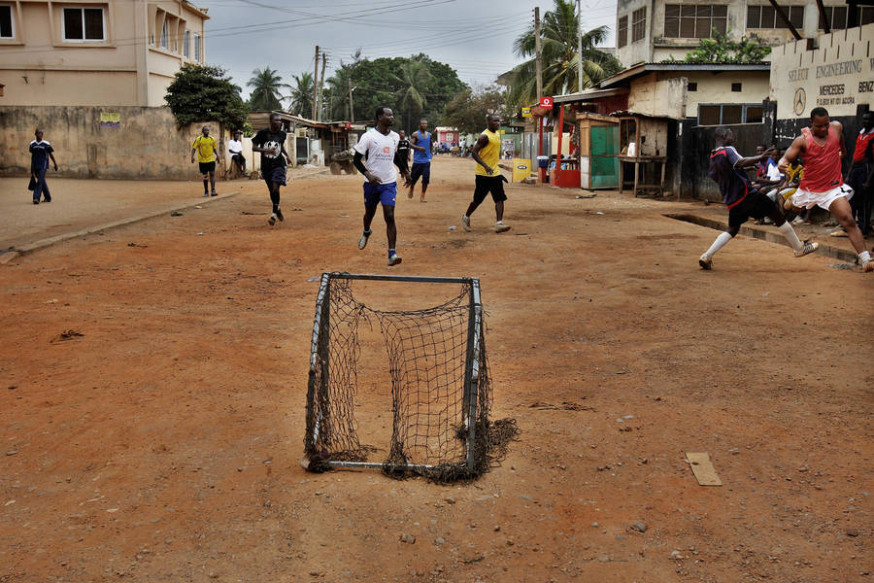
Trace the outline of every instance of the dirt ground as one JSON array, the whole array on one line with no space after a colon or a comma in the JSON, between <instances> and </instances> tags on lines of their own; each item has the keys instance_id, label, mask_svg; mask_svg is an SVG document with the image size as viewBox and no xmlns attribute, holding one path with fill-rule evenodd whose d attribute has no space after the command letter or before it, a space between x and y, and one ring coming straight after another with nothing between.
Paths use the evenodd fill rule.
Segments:
<instances>
[{"instance_id":1,"label":"dirt ground","mask_svg":"<svg viewBox=\"0 0 874 583\"><path fill-rule=\"evenodd\" d=\"M395 481L373 470L307 474L302 467L307 375L318 275L327 271L387 273L382 217L366 251L356 249L362 209L359 178L322 176L295 182L284 193L285 222L268 228L266 191L261 183L246 183L239 194L174 217L163 216L48 247L0 266L0 327L0 583L63 581L387 582L862 582L874 580L872 305L874 276L831 267L836 260L816 255L797 260L785 246L740 236L717 255L713 272L700 272L696 261L718 232L664 216L702 208L697 204L645 200L609 192L578 200L574 191L512 184L506 215L510 233L492 233L493 209L488 202L473 216L473 233L464 232L459 221L473 188L473 162L439 158L425 205L402 196L398 202L400 274L480 277L494 397L492 419L515 418L521 431L503 462L474 483L442 486L419 479ZM686 460L686 452L708 452L723 486L699 486ZM415 303L416 293L403 285L397 293ZM365 381L360 399L371 399Z\"/></svg>"}]
</instances>

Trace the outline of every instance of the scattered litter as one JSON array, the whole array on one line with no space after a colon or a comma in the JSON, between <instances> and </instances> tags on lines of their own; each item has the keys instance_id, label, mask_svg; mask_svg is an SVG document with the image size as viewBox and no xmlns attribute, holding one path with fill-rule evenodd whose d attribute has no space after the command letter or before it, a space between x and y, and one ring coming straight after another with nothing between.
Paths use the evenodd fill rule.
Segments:
<instances>
[{"instance_id":1,"label":"scattered litter","mask_svg":"<svg viewBox=\"0 0 874 583\"><path fill-rule=\"evenodd\" d=\"M299 207L293 207L292 210L294 212L303 212L304 209Z\"/></svg>"},{"instance_id":2,"label":"scattered litter","mask_svg":"<svg viewBox=\"0 0 874 583\"><path fill-rule=\"evenodd\" d=\"M45 302L45 304L53 304L58 303L58 301L57 299L53 299Z\"/></svg>"},{"instance_id":3,"label":"scattered litter","mask_svg":"<svg viewBox=\"0 0 874 583\"><path fill-rule=\"evenodd\" d=\"M54 343L68 340L84 336L84 334L72 329L68 329L53 338L51 342Z\"/></svg>"},{"instance_id":4,"label":"scattered litter","mask_svg":"<svg viewBox=\"0 0 874 583\"><path fill-rule=\"evenodd\" d=\"M197 236L204 236L205 233L203 232L199 232L198 231Z\"/></svg>"},{"instance_id":5,"label":"scattered litter","mask_svg":"<svg viewBox=\"0 0 874 583\"><path fill-rule=\"evenodd\" d=\"M599 211L597 211L596 214L599 215L603 215L606 213Z\"/></svg>"},{"instance_id":6,"label":"scattered litter","mask_svg":"<svg viewBox=\"0 0 874 583\"><path fill-rule=\"evenodd\" d=\"M456 230L456 226L454 225L450 225L448 229L449 231L453 231Z\"/></svg>"},{"instance_id":7,"label":"scattered litter","mask_svg":"<svg viewBox=\"0 0 874 583\"><path fill-rule=\"evenodd\" d=\"M703 486L721 486L722 483L715 471L710 459L708 453L698 453L686 452L686 458L699 484Z\"/></svg>"},{"instance_id":8,"label":"scattered litter","mask_svg":"<svg viewBox=\"0 0 874 583\"><path fill-rule=\"evenodd\" d=\"M590 199L594 198L598 195L594 193L593 194L583 195L578 195L574 197L577 199Z\"/></svg>"},{"instance_id":9,"label":"scattered litter","mask_svg":"<svg viewBox=\"0 0 874 583\"><path fill-rule=\"evenodd\" d=\"M314 276L307 280L309 282L315 282L320 280L322 278L319 276Z\"/></svg>"},{"instance_id":10,"label":"scattered litter","mask_svg":"<svg viewBox=\"0 0 874 583\"><path fill-rule=\"evenodd\" d=\"M267 215L267 213L265 212L259 212L259 213L247 211L242 211L241 214L244 215L256 216L257 215Z\"/></svg>"},{"instance_id":11,"label":"scattered litter","mask_svg":"<svg viewBox=\"0 0 874 583\"><path fill-rule=\"evenodd\" d=\"M195 205L194 208L197 209L201 209L204 208L200 205Z\"/></svg>"},{"instance_id":12,"label":"scattered litter","mask_svg":"<svg viewBox=\"0 0 874 583\"><path fill-rule=\"evenodd\" d=\"M828 267L841 270L851 270L855 267L851 264L847 263L843 263L839 264L829 264Z\"/></svg>"},{"instance_id":13,"label":"scattered litter","mask_svg":"<svg viewBox=\"0 0 874 583\"><path fill-rule=\"evenodd\" d=\"M178 211L172 211L170 214L171 217L175 217L184 216L183 213L182 213Z\"/></svg>"},{"instance_id":14,"label":"scattered litter","mask_svg":"<svg viewBox=\"0 0 874 583\"><path fill-rule=\"evenodd\" d=\"M139 244L135 242L130 242L126 245L129 247L140 248L147 248L148 246L144 244Z\"/></svg>"}]
</instances>

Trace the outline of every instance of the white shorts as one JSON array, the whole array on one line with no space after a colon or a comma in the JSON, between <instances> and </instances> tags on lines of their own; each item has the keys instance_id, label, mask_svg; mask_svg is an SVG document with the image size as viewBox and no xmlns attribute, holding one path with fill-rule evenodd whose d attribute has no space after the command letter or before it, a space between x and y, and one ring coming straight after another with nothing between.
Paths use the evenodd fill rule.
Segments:
<instances>
[{"instance_id":1,"label":"white shorts","mask_svg":"<svg viewBox=\"0 0 874 583\"><path fill-rule=\"evenodd\" d=\"M838 198L843 197L850 201L855 191L849 186L844 184L840 186L824 192L811 192L798 188L791 199L793 207L810 209L817 206L827 211L832 203Z\"/></svg>"}]
</instances>

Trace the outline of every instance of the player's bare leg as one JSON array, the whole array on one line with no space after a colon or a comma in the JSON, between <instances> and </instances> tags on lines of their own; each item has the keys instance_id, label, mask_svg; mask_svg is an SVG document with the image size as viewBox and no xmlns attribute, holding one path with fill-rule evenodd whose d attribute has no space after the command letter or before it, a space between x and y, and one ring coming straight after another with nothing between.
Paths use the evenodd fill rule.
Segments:
<instances>
[{"instance_id":1,"label":"player's bare leg","mask_svg":"<svg viewBox=\"0 0 874 583\"><path fill-rule=\"evenodd\" d=\"M365 211L363 219L363 226L364 228L363 233L359 240L359 249L363 250L367 245L369 238L372 233L371 225L376 212L377 206L365 207Z\"/></svg>"},{"instance_id":2,"label":"player's bare leg","mask_svg":"<svg viewBox=\"0 0 874 583\"><path fill-rule=\"evenodd\" d=\"M390 206L383 206L383 212L386 225L386 232L388 245L389 249L388 254L388 266L393 266L401 263L402 261L401 257L397 255L395 248L396 244L397 232L396 224L394 216L394 207Z\"/></svg>"},{"instance_id":3,"label":"player's bare leg","mask_svg":"<svg viewBox=\"0 0 874 583\"><path fill-rule=\"evenodd\" d=\"M835 199L829 207L829 211L839 222L846 232L853 246L859 257L859 261L863 271L866 272L874 271L874 262L871 261L870 255L865 246L864 238L853 217L851 207L849 201L843 197Z\"/></svg>"},{"instance_id":4,"label":"player's bare leg","mask_svg":"<svg viewBox=\"0 0 874 583\"><path fill-rule=\"evenodd\" d=\"M496 220L495 233L501 233L510 230L510 226L503 223L504 201L500 201L495 203L496 216Z\"/></svg>"}]
</instances>

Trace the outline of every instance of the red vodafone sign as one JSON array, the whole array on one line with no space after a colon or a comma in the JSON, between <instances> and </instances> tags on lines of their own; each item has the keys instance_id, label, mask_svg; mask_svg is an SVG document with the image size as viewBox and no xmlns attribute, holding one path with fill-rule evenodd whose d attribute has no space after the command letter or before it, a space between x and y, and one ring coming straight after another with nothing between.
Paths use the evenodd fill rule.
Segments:
<instances>
[{"instance_id":1,"label":"red vodafone sign","mask_svg":"<svg viewBox=\"0 0 874 583\"><path fill-rule=\"evenodd\" d=\"M546 97L540 97L540 99L539 103L540 107L549 108L553 107L554 101L553 102L553 97L549 96L544 96Z\"/></svg>"}]
</instances>

